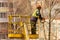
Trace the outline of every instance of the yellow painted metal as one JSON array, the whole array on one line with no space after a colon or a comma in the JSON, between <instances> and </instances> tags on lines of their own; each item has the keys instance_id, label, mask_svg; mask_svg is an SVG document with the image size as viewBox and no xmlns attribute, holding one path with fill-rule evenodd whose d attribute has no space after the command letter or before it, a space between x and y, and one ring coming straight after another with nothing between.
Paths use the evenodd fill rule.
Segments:
<instances>
[{"instance_id":1,"label":"yellow painted metal","mask_svg":"<svg viewBox=\"0 0 60 40\"><path fill-rule=\"evenodd\" d=\"M14 18L12 17L21 17L19 16L15 16L11 15L7 17L9 17L9 21L8 24L9 22L8 33L8 37L11 38L19 38L23 36L19 33L21 31L18 29L19 30L15 29L15 30L11 28L14 27L10 25L12 24L16 24L20 26L17 27L20 27L24 24L21 22L14 22L10 21ZM16 32L18 33L13 33Z\"/></svg>"},{"instance_id":2,"label":"yellow painted metal","mask_svg":"<svg viewBox=\"0 0 60 40\"><path fill-rule=\"evenodd\" d=\"M9 17L9 21L11 21L12 18L11 14L10 16L8 16ZM10 23L10 22L9 22Z\"/></svg>"},{"instance_id":3,"label":"yellow painted metal","mask_svg":"<svg viewBox=\"0 0 60 40\"><path fill-rule=\"evenodd\" d=\"M25 23L24 24L24 34L23 34L25 38L25 40L29 40L29 37L27 27Z\"/></svg>"},{"instance_id":4,"label":"yellow painted metal","mask_svg":"<svg viewBox=\"0 0 60 40\"><path fill-rule=\"evenodd\" d=\"M11 38L22 38L23 37L22 34L17 34L12 33L8 34L8 37Z\"/></svg>"},{"instance_id":5,"label":"yellow painted metal","mask_svg":"<svg viewBox=\"0 0 60 40\"><path fill-rule=\"evenodd\" d=\"M23 22L19 22L21 28L23 26Z\"/></svg>"},{"instance_id":6,"label":"yellow painted metal","mask_svg":"<svg viewBox=\"0 0 60 40\"><path fill-rule=\"evenodd\" d=\"M27 31L27 26L25 25L25 26L23 26L23 22L22 21L17 23L17 22L14 22L13 23L11 21L13 17L20 17L23 18L24 17L30 18L30 16L13 16L13 15L11 15L9 16L9 23L11 25L11 24L18 24L20 27L25 27L23 28L23 33L22 34L13 33L14 31L17 31L18 32L18 31L20 32L19 30L14 30L10 28L11 26L8 27L9 29L8 29L8 32L9 32L8 36L9 38L22 38L23 37L23 38L25 37L25 40L29 40L29 38L36 39L37 38L40 36L38 34L28 34L28 31ZM28 19L29 20L29 19ZM12 33L11 33L12 32ZM23 34L23 35L22 34Z\"/></svg>"},{"instance_id":7,"label":"yellow painted metal","mask_svg":"<svg viewBox=\"0 0 60 40\"><path fill-rule=\"evenodd\" d=\"M11 38L23 38L25 37L21 34L15 34L12 33L8 34L8 37ZM30 34L28 35L30 39L37 39L38 38L38 34ZM25 39L26 40L29 38Z\"/></svg>"},{"instance_id":8,"label":"yellow painted metal","mask_svg":"<svg viewBox=\"0 0 60 40\"><path fill-rule=\"evenodd\" d=\"M39 37L39 35L37 34L31 34L30 33L29 38L34 39L40 38Z\"/></svg>"}]
</instances>

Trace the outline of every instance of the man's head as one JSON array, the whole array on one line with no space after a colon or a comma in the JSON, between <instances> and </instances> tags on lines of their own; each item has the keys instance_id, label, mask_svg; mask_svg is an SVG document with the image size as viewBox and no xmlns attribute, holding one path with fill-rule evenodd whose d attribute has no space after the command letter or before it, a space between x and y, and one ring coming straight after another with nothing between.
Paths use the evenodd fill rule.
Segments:
<instances>
[{"instance_id":1,"label":"man's head","mask_svg":"<svg viewBox=\"0 0 60 40\"><path fill-rule=\"evenodd\" d=\"M41 9L41 6L39 5L37 5L37 9Z\"/></svg>"}]
</instances>

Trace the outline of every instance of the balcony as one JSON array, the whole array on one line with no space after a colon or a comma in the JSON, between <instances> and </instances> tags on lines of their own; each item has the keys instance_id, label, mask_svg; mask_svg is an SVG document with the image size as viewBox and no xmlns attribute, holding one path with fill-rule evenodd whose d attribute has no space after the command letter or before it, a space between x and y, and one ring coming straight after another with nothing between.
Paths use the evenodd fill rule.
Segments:
<instances>
[{"instance_id":1,"label":"balcony","mask_svg":"<svg viewBox=\"0 0 60 40\"><path fill-rule=\"evenodd\" d=\"M0 0L0 2L9 2L6 0Z\"/></svg>"},{"instance_id":2,"label":"balcony","mask_svg":"<svg viewBox=\"0 0 60 40\"><path fill-rule=\"evenodd\" d=\"M7 7L0 7L0 12L9 12L9 8Z\"/></svg>"},{"instance_id":3,"label":"balcony","mask_svg":"<svg viewBox=\"0 0 60 40\"><path fill-rule=\"evenodd\" d=\"M6 18L0 18L0 23L4 22L8 22L8 19Z\"/></svg>"}]
</instances>

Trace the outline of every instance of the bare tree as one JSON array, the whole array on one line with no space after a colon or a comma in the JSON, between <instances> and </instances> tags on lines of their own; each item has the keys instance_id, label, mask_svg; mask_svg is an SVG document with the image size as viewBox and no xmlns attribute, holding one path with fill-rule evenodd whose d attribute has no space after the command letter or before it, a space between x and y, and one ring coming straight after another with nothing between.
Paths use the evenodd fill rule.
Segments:
<instances>
[{"instance_id":1,"label":"bare tree","mask_svg":"<svg viewBox=\"0 0 60 40\"><path fill-rule=\"evenodd\" d=\"M56 5L58 3L59 3L58 0L45 0L45 3L47 8L48 7L49 8L49 39L48 40L53 40L51 39L52 38L51 36L53 36L51 35L51 22L53 21L53 19L55 19L56 16L54 16L54 18L52 19L52 16L53 16L52 14L52 9L54 7L54 5ZM59 13L59 11L58 12L55 12L55 15L57 15ZM51 19L52 19L52 20Z\"/></svg>"}]
</instances>

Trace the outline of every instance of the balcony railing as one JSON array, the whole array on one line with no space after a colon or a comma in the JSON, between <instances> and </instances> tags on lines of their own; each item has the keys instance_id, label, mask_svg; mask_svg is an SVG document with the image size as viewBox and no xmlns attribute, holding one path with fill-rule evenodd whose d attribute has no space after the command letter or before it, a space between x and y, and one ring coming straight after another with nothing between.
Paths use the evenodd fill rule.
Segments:
<instances>
[{"instance_id":1,"label":"balcony railing","mask_svg":"<svg viewBox=\"0 0 60 40\"><path fill-rule=\"evenodd\" d=\"M9 10L9 8L7 7L0 7L0 12L8 12Z\"/></svg>"},{"instance_id":2,"label":"balcony railing","mask_svg":"<svg viewBox=\"0 0 60 40\"><path fill-rule=\"evenodd\" d=\"M0 18L0 22L8 22L8 19L6 18Z\"/></svg>"}]
</instances>

